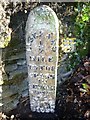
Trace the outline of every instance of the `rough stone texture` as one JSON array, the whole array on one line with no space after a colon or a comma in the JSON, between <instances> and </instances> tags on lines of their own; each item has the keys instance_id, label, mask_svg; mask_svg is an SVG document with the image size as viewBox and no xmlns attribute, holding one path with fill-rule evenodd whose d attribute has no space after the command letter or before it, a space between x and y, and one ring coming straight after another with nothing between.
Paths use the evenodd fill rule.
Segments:
<instances>
[{"instance_id":1,"label":"rough stone texture","mask_svg":"<svg viewBox=\"0 0 90 120\"><path fill-rule=\"evenodd\" d=\"M58 19L56 15L52 9L49 7L44 5L33 9L30 13L26 26L26 53L28 69L29 90L30 100L30 106L32 111L43 112L48 112L46 113L53 112L54 112L55 106L56 95L57 73L58 55L58 48L59 32L58 27L59 29L59 24Z\"/></svg>"},{"instance_id":2,"label":"rough stone texture","mask_svg":"<svg viewBox=\"0 0 90 120\"><path fill-rule=\"evenodd\" d=\"M9 29L8 25L10 22L10 16L8 16L6 15L5 6L3 8L3 6L0 1L0 48L3 48L8 45L8 43L11 39L11 32L12 32L10 28Z\"/></svg>"},{"instance_id":3,"label":"rough stone texture","mask_svg":"<svg viewBox=\"0 0 90 120\"><path fill-rule=\"evenodd\" d=\"M2 49L0 47L0 113L2 110L2 85L3 81L2 74Z\"/></svg>"},{"instance_id":4,"label":"rough stone texture","mask_svg":"<svg viewBox=\"0 0 90 120\"><path fill-rule=\"evenodd\" d=\"M21 97L25 97L28 96L28 89L27 72L26 57L25 48L26 50L24 42L20 42L22 41L18 38L17 40L18 34L14 34L14 36L12 36L12 38L10 42L7 47L3 49L0 49L1 50L2 50L2 55L0 55L0 57L2 57L3 64L2 62L3 67L3 71L0 71L4 73L2 74L3 80L3 85L1 86L2 90L2 99L0 101L2 105L2 106L0 110L4 112L7 112L17 107L17 103L18 104ZM1 63L1 59L0 61Z\"/></svg>"},{"instance_id":5,"label":"rough stone texture","mask_svg":"<svg viewBox=\"0 0 90 120\"><path fill-rule=\"evenodd\" d=\"M9 28L9 24L11 24L10 18L11 16L11 10L9 1L0 1L0 111L5 112L7 112L15 108L19 102L19 100L23 95L23 97L28 96L28 90L27 73L26 59L25 46L24 41L21 41L21 37L20 31L21 29L19 27L19 35L18 35L16 31L11 36L11 32L12 32L11 28ZM16 27L18 26L15 26L15 28L17 31ZM21 20L20 18L19 22ZM20 37L17 36L19 36L20 34ZM11 27L13 27L12 25ZM18 21L17 22L18 24Z\"/></svg>"},{"instance_id":6,"label":"rough stone texture","mask_svg":"<svg viewBox=\"0 0 90 120\"><path fill-rule=\"evenodd\" d=\"M69 35L70 32L74 31L75 30L70 31L70 29L68 29L71 24L73 24L73 20L72 23L69 18L69 16L70 16L68 11L66 8L65 3L47 3L49 2L45 3L23 3L19 2L15 3L9 3L8 0L4 0L0 1L0 17L2 17L2 15L4 15L3 17L4 18L0 18L1 22L0 24L2 27L3 28L0 34L0 38L1 37L3 37L2 39L4 40L4 37L10 35L9 30L8 31L7 35L5 31L6 29L4 28L8 28L11 27L13 31L12 34L13 35L8 37L11 38L11 42L10 39L6 39L6 42L3 41L3 45L5 45L4 47L8 45L8 47L3 49L3 54L1 55L0 53L0 57L4 58L3 59L2 63L3 63L2 71L0 66L1 74L3 71L3 78L5 82L4 83L3 88L3 92L4 94L6 90L10 92L11 90L16 89L18 91L16 92L20 94L15 98L19 101L20 96L24 96L28 95L28 87L26 77L27 79L27 71L25 52L25 42L24 38L23 40L25 32L24 31L24 35L22 31L25 29L25 22L30 11L32 9L36 6L44 4L46 4L52 8L56 13L59 19L60 27L60 33L59 46L61 43L61 41L65 34ZM62 84L63 81L67 80L68 76L73 72L71 71L67 72L66 66L68 65L68 54L61 55L63 56L59 58L58 73L58 84ZM15 105L11 106L12 107L8 109L7 103L4 108L4 106L0 108L1 109L6 112L10 111L11 110L16 107ZM21 82L23 86L25 81L26 84L23 91L21 85ZM12 93L5 95L9 97L5 98L5 99L9 99L10 95ZM59 51L59 55L63 54L62 53L61 48ZM2 24L1 20L4 20L4 25ZM22 74L24 69L25 67L25 71L24 71L26 74ZM10 98L10 99L14 101L15 100L14 98ZM70 9L74 9L73 8L72 4ZM3 35L1 35L4 31L4 36ZM19 73L17 76L16 73L19 72ZM0 88L2 91L2 85ZM23 22L24 23L24 29L23 27ZM2 101L0 98L1 103L2 105ZM18 37L13 37L13 36L17 36ZM1 46L1 42L0 40L0 44ZM13 105L10 103L9 103L9 104ZM3 7L2 5L3 2ZM14 20L11 19L13 18ZM10 23L11 25L8 24ZM26 88L27 85L27 90ZM23 15L24 13L24 17ZM6 27L5 25L6 23ZM10 40L10 44L9 42Z\"/></svg>"}]
</instances>

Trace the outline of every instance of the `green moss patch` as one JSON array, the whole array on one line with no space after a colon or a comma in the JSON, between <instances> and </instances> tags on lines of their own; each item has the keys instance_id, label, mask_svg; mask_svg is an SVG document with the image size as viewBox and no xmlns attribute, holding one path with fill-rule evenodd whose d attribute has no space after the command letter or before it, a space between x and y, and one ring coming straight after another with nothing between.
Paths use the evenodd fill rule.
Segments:
<instances>
[{"instance_id":1,"label":"green moss patch","mask_svg":"<svg viewBox=\"0 0 90 120\"><path fill-rule=\"evenodd\" d=\"M3 86L4 85L17 85L21 84L21 82L27 78L27 73L20 73L16 74L11 80L5 80L7 79L3 80L4 82Z\"/></svg>"}]
</instances>

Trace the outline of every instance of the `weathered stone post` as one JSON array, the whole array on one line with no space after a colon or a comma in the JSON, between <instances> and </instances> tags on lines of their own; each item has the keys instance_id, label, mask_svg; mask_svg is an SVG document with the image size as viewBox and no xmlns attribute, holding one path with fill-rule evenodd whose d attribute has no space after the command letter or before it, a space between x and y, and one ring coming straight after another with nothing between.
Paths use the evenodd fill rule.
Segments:
<instances>
[{"instance_id":1,"label":"weathered stone post","mask_svg":"<svg viewBox=\"0 0 90 120\"><path fill-rule=\"evenodd\" d=\"M29 91L30 99L30 107L32 111L40 112L44 113L43 112L49 113L49 112L53 113L55 110L56 91L57 81L57 73L58 55L58 48L59 32L58 27L59 29L59 24L58 19L54 11L49 7L45 5L34 8L30 13L26 24L26 55L28 70Z\"/></svg>"}]
</instances>

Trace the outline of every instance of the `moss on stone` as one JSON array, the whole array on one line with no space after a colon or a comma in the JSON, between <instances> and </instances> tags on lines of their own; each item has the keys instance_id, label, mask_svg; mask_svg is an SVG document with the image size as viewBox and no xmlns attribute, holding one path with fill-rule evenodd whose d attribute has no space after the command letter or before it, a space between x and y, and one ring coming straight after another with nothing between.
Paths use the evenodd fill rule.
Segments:
<instances>
[{"instance_id":1,"label":"moss on stone","mask_svg":"<svg viewBox=\"0 0 90 120\"><path fill-rule=\"evenodd\" d=\"M12 36L12 38L8 46L10 48L11 47L12 48L18 45L19 43L20 45L20 38L19 40L18 36Z\"/></svg>"},{"instance_id":2,"label":"moss on stone","mask_svg":"<svg viewBox=\"0 0 90 120\"><path fill-rule=\"evenodd\" d=\"M13 77L12 80L13 82L14 80L14 84L20 84L26 77L27 79L27 73L19 73Z\"/></svg>"},{"instance_id":3,"label":"moss on stone","mask_svg":"<svg viewBox=\"0 0 90 120\"><path fill-rule=\"evenodd\" d=\"M11 99L14 99L18 97L19 96L18 92L10 96Z\"/></svg>"},{"instance_id":4,"label":"moss on stone","mask_svg":"<svg viewBox=\"0 0 90 120\"><path fill-rule=\"evenodd\" d=\"M10 65L18 63L17 62L17 60L6 60L5 62L5 66L10 64Z\"/></svg>"},{"instance_id":5,"label":"moss on stone","mask_svg":"<svg viewBox=\"0 0 90 120\"><path fill-rule=\"evenodd\" d=\"M27 73L26 72L24 73L19 73L14 76L11 80L4 79L3 82L4 80L3 86L6 85L17 85L21 84L21 82L27 78Z\"/></svg>"},{"instance_id":6,"label":"moss on stone","mask_svg":"<svg viewBox=\"0 0 90 120\"><path fill-rule=\"evenodd\" d=\"M9 44L7 48L6 49L5 59L7 59L14 55L17 55L21 53L25 50L25 46L18 37L19 36L13 36L12 39Z\"/></svg>"}]
</instances>

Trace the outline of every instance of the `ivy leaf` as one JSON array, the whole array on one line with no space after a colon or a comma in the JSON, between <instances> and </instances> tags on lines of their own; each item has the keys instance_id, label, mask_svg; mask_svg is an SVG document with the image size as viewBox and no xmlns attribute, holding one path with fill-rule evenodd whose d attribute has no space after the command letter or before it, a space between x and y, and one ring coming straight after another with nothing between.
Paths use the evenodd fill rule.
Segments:
<instances>
[{"instance_id":1,"label":"ivy leaf","mask_svg":"<svg viewBox=\"0 0 90 120\"><path fill-rule=\"evenodd\" d=\"M88 89L88 85L85 83L82 84L83 88L87 90Z\"/></svg>"},{"instance_id":2,"label":"ivy leaf","mask_svg":"<svg viewBox=\"0 0 90 120\"><path fill-rule=\"evenodd\" d=\"M82 17L82 19L85 23L85 21L89 21L89 16L86 14L85 13Z\"/></svg>"},{"instance_id":3,"label":"ivy leaf","mask_svg":"<svg viewBox=\"0 0 90 120\"><path fill-rule=\"evenodd\" d=\"M82 85L84 89L84 91L85 89L87 93L90 94L90 86L88 84L84 83Z\"/></svg>"}]
</instances>

